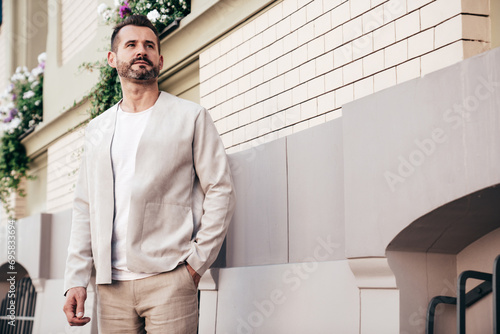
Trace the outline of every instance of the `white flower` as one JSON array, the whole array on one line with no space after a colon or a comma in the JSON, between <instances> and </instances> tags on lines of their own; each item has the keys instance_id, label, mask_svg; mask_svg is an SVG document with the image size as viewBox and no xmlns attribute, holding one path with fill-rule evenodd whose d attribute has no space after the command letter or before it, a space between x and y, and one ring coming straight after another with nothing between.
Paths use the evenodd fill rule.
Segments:
<instances>
[{"instance_id":1,"label":"white flower","mask_svg":"<svg viewBox=\"0 0 500 334\"><path fill-rule=\"evenodd\" d=\"M36 77L37 77L42 74L44 70L40 67L36 67L32 70L31 75L32 75Z\"/></svg>"},{"instance_id":2,"label":"white flower","mask_svg":"<svg viewBox=\"0 0 500 334\"><path fill-rule=\"evenodd\" d=\"M160 19L160 15L159 13L156 9L152 11L147 14L147 18L152 22L156 22L159 17Z\"/></svg>"},{"instance_id":3,"label":"white flower","mask_svg":"<svg viewBox=\"0 0 500 334\"><path fill-rule=\"evenodd\" d=\"M39 55L38 56L38 62L39 64L44 63L45 63L47 59L47 55L46 52L44 52Z\"/></svg>"},{"instance_id":4,"label":"white flower","mask_svg":"<svg viewBox=\"0 0 500 334\"><path fill-rule=\"evenodd\" d=\"M35 79L35 75L34 77L30 72L30 74L28 78L29 83L30 82L34 82L36 78Z\"/></svg>"},{"instance_id":5,"label":"white flower","mask_svg":"<svg viewBox=\"0 0 500 334\"><path fill-rule=\"evenodd\" d=\"M16 72L13 76L12 74L11 81L14 82L24 79L24 75L22 73L18 72Z\"/></svg>"},{"instance_id":6,"label":"white flower","mask_svg":"<svg viewBox=\"0 0 500 334\"><path fill-rule=\"evenodd\" d=\"M107 9L107 11L106 9L102 15L104 20L109 21L107 20L111 19L112 15L112 11L109 9Z\"/></svg>"},{"instance_id":7,"label":"white flower","mask_svg":"<svg viewBox=\"0 0 500 334\"><path fill-rule=\"evenodd\" d=\"M147 3L146 7L147 9L151 8L151 4L149 3Z\"/></svg>"},{"instance_id":8,"label":"white flower","mask_svg":"<svg viewBox=\"0 0 500 334\"><path fill-rule=\"evenodd\" d=\"M35 101L35 106L39 106L41 102L42 101L39 100Z\"/></svg>"},{"instance_id":9,"label":"white flower","mask_svg":"<svg viewBox=\"0 0 500 334\"><path fill-rule=\"evenodd\" d=\"M16 69L15 73L20 73L22 69L21 66L18 66Z\"/></svg>"},{"instance_id":10,"label":"white flower","mask_svg":"<svg viewBox=\"0 0 500 334\"><path fill-rule=\"evenodd\" d=\"M162 15L161 18L162 21L165 21L167 19L167 15Z\"/></svg>"},{"instance_id":11,"label":"white flower","mask_svg":"<svg viewBox=\"0 0 500 334\"><path fill-rule=\"evenodd\" d=\"M27 111L28 109L26 105L24 105L23 108L24 111Z\"/></svg>"},{"instance_id":12,"label":"white flower","mask_svg":"<svg viewBox=\"0 0 500 334\"><path fill-rule=\"evenodd\" d=\"M28 122L28 126L31 127L35 124L35 120L33 119Z\"/></svg>"},{"instance_id":13,"label":"white flower","mask_svg":"<svg viewBox=\"0 0 500 334\"><path fill-rule=\"evenodd\" d=\"M105 11L109 8L105 3L101 3L98 7L97 10L99 15L102 16Z\"/></svg>"},{"instance_id":14,"label":"white flower","mask_svg":"<svg viewBox=\"0 0 500 334\"><path fill-rule=\"evenodd\" d=\"M28 99L36 95L35 94L34 92L30 90L30 91L24 93L23 95L23 99Z\"/></svg>"},{"instance_id":15,"label":"white flower","mask_svg":"<svg viewBox=\"0 0 500 334\"><path fill-rule=\"evenodd\" d=\"M35 80L31 85L32 90L33 89L37 86L39 85L39 81Z\"/></svg>"},{"instance_id":16,"label":"white flower","mask_svg":"<svg viewBox=\"0 0 500 334\"><path fill-rule=\"evenodd\" d=\"M114 4L116 8L117 7L121 6L122 2L122 0L114 0Z\"/></svg>"},{"instance_id":17,"label":"white flower","mask_svg":"<svg viewBox=\"0 0 500 334\"><path fill-rule=\"evenodd\" d=\"M4 125L4 131L6 131L10 133L12 133L15 128L20 124L20 118L16 117L10 122L8 123L3 123Z\"/></svg>"}]
</instances>

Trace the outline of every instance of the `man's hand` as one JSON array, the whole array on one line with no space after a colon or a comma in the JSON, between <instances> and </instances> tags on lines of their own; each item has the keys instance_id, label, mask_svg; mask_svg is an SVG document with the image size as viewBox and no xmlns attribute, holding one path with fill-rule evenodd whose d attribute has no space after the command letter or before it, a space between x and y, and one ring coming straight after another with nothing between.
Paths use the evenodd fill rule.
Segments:
<instances>
[{"instance_id":1,"label":"man's hand","mask_svg":"<svg viewBox=\"0 0 500 334\"><path fill-rule=\"evenodd\" d=\"M87 297L86 288L82 287L75 287L68 290L66 296L66 301L63 310L66 315L68 323L72 326L82 326L88 323L91 319L88 317L83 317L84 313L84 304Z\"/></svg>"},{"instance_id":2,"label":"man's hand","mask_svg":"<svg viewBox=\"0 0 500 334\"><path fill-rule=\"evenodd\" d=\"M198 287L199 282L201 278L201 276L187 263L186 262L186 266L188 270L192 277L196 287Z\"/></svg>"}]
</instances>

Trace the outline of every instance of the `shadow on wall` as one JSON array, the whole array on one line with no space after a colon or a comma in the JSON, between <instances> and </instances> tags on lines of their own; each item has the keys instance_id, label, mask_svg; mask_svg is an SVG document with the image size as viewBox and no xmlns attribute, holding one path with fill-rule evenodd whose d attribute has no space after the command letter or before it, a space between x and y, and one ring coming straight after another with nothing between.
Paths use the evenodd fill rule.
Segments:
<instances>
[{"instance_id":1,"label":"shadow on wall","mask_svg":"<svg viewBox=\"0 0 500 334\"><path fill-rule=\"evenodd\" d=\"M446 204L419 218L398 234L387 247L387 258L397 280L397 285L400 290L400 322L402 334L424 333L425 329L427 306L431 298L437 295L442 295L456 297L457 276L464 270L477 270L491 273L494 259L500 252L500 207L496 204L500 203L500 185L496 185L478 191ZM466 310L467 331L478 333L492 333L492 302L490 295ZM456 333L456 309L454 305L439 305L436 311L435 333ZM467 286L468 291L479 283L474 281Z\"/></svg>"}]
</instances>

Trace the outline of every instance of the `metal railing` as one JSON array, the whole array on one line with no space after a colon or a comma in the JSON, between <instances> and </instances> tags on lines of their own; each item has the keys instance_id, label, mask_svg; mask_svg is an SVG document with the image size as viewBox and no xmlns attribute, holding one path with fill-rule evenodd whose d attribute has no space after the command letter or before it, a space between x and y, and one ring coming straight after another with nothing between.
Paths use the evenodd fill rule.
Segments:
<instances>
[{"instance_id":1,"label":"metal railing","mask_svg":"<svg viewBox=\"0 0 500 334\"><path fill-rule=\"evenodd\" d=\"M12 298L8 298L9 292L7 293L0 306L0 333L5 334L31 334L33 329L36 300L36 291L29 277L22 277L15 285L15 311L11 312L9 308Z\"/></svg>"},{"instance_id":2,"label":"metal railing","mask_svg":"<svg viewBox=\"0 0 500 334\"><path fill-rule=\"evenodd\" d=\"M493 274L475 271L464 271L459 276L457 284L457 298L449 296L436 296L432 298L428 305L426 326L426 334L434 334L435 311L437 306L440 304L456 305L457 315L457 334L466 334L466 309L493 291L493 334L500 334L499 322L500 314L500 308L498 304L500 293L500 254L494 261ZM466 281L471 278L483 281L470 291L466 293Z\"/></svg>"}]
</instances>

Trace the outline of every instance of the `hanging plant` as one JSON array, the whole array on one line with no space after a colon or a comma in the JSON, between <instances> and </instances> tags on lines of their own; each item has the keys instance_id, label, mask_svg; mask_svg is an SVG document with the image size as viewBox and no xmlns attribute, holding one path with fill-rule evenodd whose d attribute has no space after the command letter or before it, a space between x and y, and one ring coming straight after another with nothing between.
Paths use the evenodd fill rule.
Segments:
<instances>
[{"instance_id":1,"label":"hanging plant","mask_svg":"<svg viewBox=\"0 0 500 334\"><path fill-rule=\"evenodd\" d=\"M0 97L0 113L2 136L0 144L0 199L9 218L13 218L13 212L9 200L12 193L16 193L21 196L25 195L19 185L24 177L31 178L27 175L30 161L26 154L25 149L21 142L22 138L34 130L37 124L42 121L43 111L43 75L45 67L46 58L46 54L42 53L38 58L39 65L30 71L25 67L18 67L13 75L7 88Z\"/></svg>"}]
</instances>

